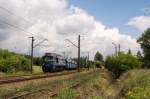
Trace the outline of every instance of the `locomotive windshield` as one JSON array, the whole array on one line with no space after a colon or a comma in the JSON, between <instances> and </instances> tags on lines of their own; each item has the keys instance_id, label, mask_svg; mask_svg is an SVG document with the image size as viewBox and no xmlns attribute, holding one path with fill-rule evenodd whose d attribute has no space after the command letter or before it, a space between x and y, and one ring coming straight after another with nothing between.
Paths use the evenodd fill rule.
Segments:
<instances>
[{"instance_id":1,"label":"locomotive windshield","mask_svg":"<svg viewBox=\"0 0 150 99\"><path fill-rule=\"evenodd\" d=\"M44 61L53 61L53 56L45 56L44 59Z\"/></svg>"}]
</instances>

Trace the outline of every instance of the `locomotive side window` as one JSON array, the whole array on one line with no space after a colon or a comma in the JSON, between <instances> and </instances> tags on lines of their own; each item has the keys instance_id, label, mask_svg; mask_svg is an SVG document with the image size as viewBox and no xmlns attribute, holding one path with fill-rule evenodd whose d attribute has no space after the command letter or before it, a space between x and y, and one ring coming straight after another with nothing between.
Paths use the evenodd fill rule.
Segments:
<instances>
[{"instance_id":1,"label":"locomotive side window","mask_svg":"<svg viewBox=\"0 0 150 99\"><path fill-rule=\"evenodd\" d=\"M56 58L56 63L59 63L58 58Z\"/></svg>"}]
</instances>

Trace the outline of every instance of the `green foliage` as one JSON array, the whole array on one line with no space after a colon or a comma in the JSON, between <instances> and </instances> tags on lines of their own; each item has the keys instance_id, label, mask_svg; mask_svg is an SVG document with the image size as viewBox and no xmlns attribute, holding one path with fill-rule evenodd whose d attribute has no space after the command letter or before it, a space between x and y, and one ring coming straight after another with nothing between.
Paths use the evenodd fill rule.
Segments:
<instances>
[{"instance_id":1,"label":"green foliage","mask_svg":"<svg viewBox=\"0 0 150 99\"><path fill-rule=\"evenodd\" d=\"M128 54L132 54L131 49L129 49L128 52Z\"/></svg>"},{"instance_id":2,"label":"green foliage","mask_svg":"<svg viewBox=\"0 0 150 99\"><path fill-rule=\"evenodd\" d=\"M88 63L89 68L95 68L95 62L91 60L89 60Z\"/></svg>"},{"instance_id":3,"label":"green foliage","mask_svg":"<svg viewBox=\"0 0 150 99\"><path fill-rule=\"evenodd\" d=\"M80 57L80 67L83 68L87 67L88 65L87 57ZM76 58L73 59L77 64L78 60L77 58Z\"/></svg>"},{"instance_id":4,"label":"green foliage","mask_svg":"<svg viewBox=\"0 0 150 99\"><path fill-rule=\"evenodd\" d=\"M85 66L86 68L87 62L87 57L80 57L80 67L84 68Z\"/></svg>"},{"instance_id":5,"label":"green foliage","mask_svg":"<svg viewBox=\"0 0 150 99\"><path fill-rule=\"evenodd\" d=\"M34 58L34 64L38 66L42 66L43 60L43 58L41 57L38 57Z\"/></svg>"},{"instance_id":6,"label":"green foliage","mask_svg":"<svg viewBox=\"0 0 150 99\"><path fill-rule=\"evenodd\" d=\"M103 59L103 55L99 52L97 51L94 57L94 64L96 68L101 68L101 66L102 66L104 62Z\"/></svg>"},{"instance_id":7,"label":"green foliage","mask_svg":"<svg viewBox=\"0 0 150 99\"><path fill-rule=\"evenodd\" d=\"M117 78L123 73L131 69L140 68L141 64L141 62L139 62L139 61L136 57L131 54L126 54L122 52L121 52L119 53L118 54L118 55L107 56L106 58L105 65L106 68L114 73L116 78Z\"/></svg>"},{"instance_id":8,"label":"green foliage","mask_svg":"<svg viewBox=\"0 0 150 99\"><path fill-rule=\"evenodd\" d=\"M102 66L102 62L98 61L93 62L95 63L95 67L97 68L101 68Z\"/></svg>"},{"instance_id":9,"label":"green foliage","mask_svg":"<svg viewBox=\"0 0 150 99\"><path fill-rule=\"evenodd\" d=\"M124 85L124 87L121 93L122 93L122 96L126 98L124 99L150 99L150 90L149 92L150 88L150 78L149 74L150 76L150 71L148 70L134 70L136 71L132 71L128 72L128 75L126 79L125 78L126 82Z\"/></svg>"},{"instance_id":10,"label":"green foliage","mask_svg":"<svg viewBox=\"0 0 150 99\"><path fill-rule=\"evenodd\" d=\"M9 50L0 49L0 72L9 72L20 71L21 70L26 71L30 69L29 67L30 65L30 60L26 58L23 56L16 54L12 52L7 51Z\"/></svg>"},{"instance_id":11,"label":"green foliage","mask_svg":"<svg viewBox=\"0 0 150 99\"><path fill-rule=\"evenodd\" d=\"M137 58L140 60L142 60L143 57L140 51L138 51L137 54Z\"/></svg>"},{"instance_id":12,"label":"green foliage","mask_svg":"<svg viewBox=\"0 0 150 99\"><path fill-rule=\"evenodd\" d=\"M94 61L101 61L102 62L103 61L103 57L101 53L97 51L94 57Z\"/></svg>"},{"instance_id":13,"label":"green foliage","mask_svg":"<svg viewBox=\"0 0 150 99\"><path fill-rule=\"evenodd\" d=\"M150 68L150 28L146 30L141 36L141 37L138 38L137 42L140 43L141 47L143 50L144 58L143 59L145 67L146 67Z\"/></svg>"}]
</instances>

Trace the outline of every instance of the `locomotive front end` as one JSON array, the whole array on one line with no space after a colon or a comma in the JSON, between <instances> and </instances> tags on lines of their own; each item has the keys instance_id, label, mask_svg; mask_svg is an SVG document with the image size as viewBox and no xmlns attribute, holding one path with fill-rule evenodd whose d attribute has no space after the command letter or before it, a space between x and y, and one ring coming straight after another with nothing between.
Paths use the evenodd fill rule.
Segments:
<instances>
[{"instance_id":1,"label":"locomotive front end","mask_svg":"<svg viewBox=\"0 0 150 99\"><path fill-rule=\"evenodd\" d=\"M54 60L53 56L49 55L50 54L45 54L45 56L43 56L43 65L42 66L43 72L52 72L54 69Z\"/></svg>"}]
</instances>

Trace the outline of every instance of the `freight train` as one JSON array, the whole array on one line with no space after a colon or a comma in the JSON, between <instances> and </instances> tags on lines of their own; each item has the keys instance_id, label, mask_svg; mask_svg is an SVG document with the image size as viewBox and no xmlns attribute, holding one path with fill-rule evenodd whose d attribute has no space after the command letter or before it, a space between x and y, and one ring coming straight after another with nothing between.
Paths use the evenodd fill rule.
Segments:
<instances>
[{"instance_id":1,"label":"freight train","mask_svg":"<svg viewBox=\"0 0 150 99\"><path fill-rule=\"evenodd\" d=\"M61 56L61 55L54 53L45 53L45 55L43 57L43 65L42 66L43 72L50 72L59 71L68 70L72 70L77 68L77 66L76 62L70 59L66 59Z\"/></svg>"}]
</instances>

